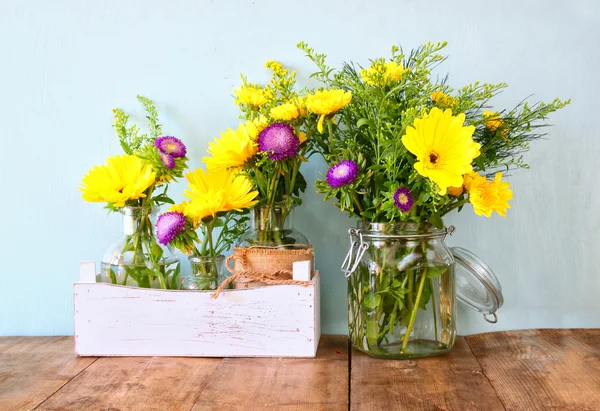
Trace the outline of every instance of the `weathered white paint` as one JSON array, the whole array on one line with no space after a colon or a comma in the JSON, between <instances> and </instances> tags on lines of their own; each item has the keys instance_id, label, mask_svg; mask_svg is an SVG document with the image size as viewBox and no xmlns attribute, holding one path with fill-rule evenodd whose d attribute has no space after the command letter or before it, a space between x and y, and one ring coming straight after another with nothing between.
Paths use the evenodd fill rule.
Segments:
<instances>
[{"instance_id":1,"label":"weathered white paint","mask_svg":"<svg viewBox=\"0 0 600 411\"><path fill-rule=\"evenodd\" d=\"M315 273L308 286L296 285L280 285L238 290L225 290L215 299L211 297L212 291L188 291L143 289L96 282L89 277L89 261L81 264L81 281L74 284L75 334L75 348L78 355L87 356L175 356L222 357L315 357L320 335L319 273Z\"/></svg>"},{"instance_id":2,"label":"weathered white paint","mask_svg":"<svg viewBox=\"0 0 600 411\"><path fill-rule=\"evenodd\" d=\"M300 281L310 281L311 277L312 269L312 261L298 261L293 263L293 280Z\"/></svg>"},{"instance_id":3,"label":"weathered white paint","mask_svg":"<svg viewBox=\"0 0 600 411\"><path fill-rule=\"evenodd\" d=\"M457 327L461 334L514 328L600 326L600 256L600 190L596 171L600 150L596 113L600 113L600 46L600 0L505 0L498 2L431 0L313 0L278 2L270 0L128 0L1 0L0 5L0 119L2 125L0 159L0 279L0 335L64 335L73 333L73 306L71 285L78 279L78 262L85 255L99 262L106 248L123 232L121 215L106 213L101 204L84 203L77 189L83 175L92 167L121 152L112 124L112 107L120 107L132 114L132 120L143 126L143 113L134 98L136 92L156 100L165 132L182 138L188 148L191 168L199 167L209 141L227 127L236 127L240 119L232 95L241 71L253 81L268 82L264 61L275 58L297 70L300 86L316 85L308 76L315 69L294 45L302 39L328 56L332 66L349 59L368 65L369 59L387 54L392 43L410 48L427 41L448 40L449 59L435 70L436 75L450 74L449 83L458 88L473 80L492 82L507 81L510 87L491 102L495 109L512 106L531 93L533 101L572 97L573 104L550 119L549 139L536 142L526 159L533 167L510 176L515 198L506 218L475 216L470 206L449 221L458 227L449 244L470 249L491 264L502 284L506 300L495 326L487 324L478 313L461 309ZM345 279L339 268L348 248L347 228L354 223L315 193L313 181L327 170L322 161L315 157L301 167L309 184L296 215L296 225L315 246L315 264L321 272L323 332L347 333L347 296ZM169 189L176 201L181 201L185 180Z\"/></svg>"}]
</instances>

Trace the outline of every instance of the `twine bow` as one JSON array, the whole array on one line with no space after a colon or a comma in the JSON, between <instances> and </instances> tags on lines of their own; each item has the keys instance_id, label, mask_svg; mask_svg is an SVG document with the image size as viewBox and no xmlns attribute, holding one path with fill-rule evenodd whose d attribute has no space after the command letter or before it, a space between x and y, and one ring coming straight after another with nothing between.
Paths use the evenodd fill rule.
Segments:
<instances>
[{"instance_id":1,"label":"twine bow","mask_svg":"<svg viewBox=\"0 0 600 411\"><path fill-rule=\"evenodd\" d=\"M257 272L249 269L246 261L246 249L238 249L237 252L227 257L225 264L226 268L232 275L227 278L216 290L211 296L211 297L216 299L224 289L225 289L234 281L241 276L249 278L253 281L263 283L269 285L299 285L308 286L310 283L306 281L293 280L293 272L290 270L277 270L272 273ZM233 259L235 263L235 268L231 267L230 263Z\"/></svg>"}]
</instances>

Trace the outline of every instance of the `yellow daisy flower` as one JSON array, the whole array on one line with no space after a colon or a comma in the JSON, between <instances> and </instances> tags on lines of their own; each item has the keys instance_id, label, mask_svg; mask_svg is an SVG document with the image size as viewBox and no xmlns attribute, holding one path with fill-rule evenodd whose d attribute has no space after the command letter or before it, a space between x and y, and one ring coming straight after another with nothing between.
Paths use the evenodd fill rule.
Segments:
<instances>
[{"instance_id":1,"label":"yellow daisy flower","mask_svg":"<svg viewBox=\"0 0 600 411\"><path fill-rule=\"evenodd\" d=\"M302 144L308 140L308 138L305 132L301 131L298 135L299 139L299 144Z\"/></svg>"},{"instance_id":2,"label":"yellow daisy flower","mask_svg":"<svg viewBox=\"0 0 600 411\"><path fill-rule=\"evenodd\" d=\"M498 112L491 112L487 110L484 110L483 115L483 116L486 120L486 127L491 130L490 131L494 132L503 125L503 121L499 118L499 116Z\"/></svg>"},{"instance_id":3,"label":"yellow daisy flower","mask_svg":"<svg viewBox=\"0 0 600 411\"><path fill-rule=\"evenodd\" d=\"M379 61L375 61L369 68L361 70L360 75L364 82L370 85L378 85L383 82L383 84L399 81L407 70L402 65L395 62L383 63Z\"/></svg>"},{"instance_id":4,"label":"yellow daisy flower","mask_svg":"<svg viewBox=\"0 0 600 411\"><path fill-rule=\"evenodd\" d=\"M277 120L286 121L290 121L295 119L299 117L300 113L297 106L293 102L288 102L281 105L274 107L270 110L270 114L273 119Z\"/></svg>"},{"instance_id":5,"label":"yellow daisy flower","mask_svg":"<svg viewBox=\"0 0 600 411\"><path fill-rule=\"evenodd\" d=\"M321 90L306 96L306 106L308 111L321 116L318 123L318 131L322 133L323 131L323 123L325 116L333 114L349 104L351 102L352 96L351 92L338 89L332 90Z\"/></svg>"},{"instance_id":6,"label":"yellow daisy flower","mask_svg":"<svg viewBox=\"0 0 600 411\"><path fill-rule=\"evenodd\" d=\"M501 181L502 173L497 172L493 181L488 181L485 176L482 176L476 173L469 173L464 176L464 185L469 195L469 201L472 205L475 213L478 215L484 215L491 218L492 213L495 212L502 216L506 217L506 210L511 207L508 202L513 196L509 183Z\"/></svg>"},{"instance_id":7,"label":"yellow daisy flower","mask_svg":"<svg viewBox=\"0 0 600 411\"><path fill-rule=\"evenodd\" d=\"M243 166L247 161L257 153L258 149L256 138L259 132L256 123L250 121L239 125L238 130L228 129L222 133L220 138L215 139L213 142L209 142L209 147L206 151L212 156L203 158L203 161L209 169L230 168L235 168Z\"/></svg>"},{"instance_id":8,"label":"yellow daisy flower","mask_svg":"<svg viewBox=\"0 0 600 411\"><path fill-rule=\"evenodd\" d=\"M431 98L433 102L442 107L446 107L450 108L454 105L455 101L452 97L442 92L432 92L432 94Z\"/></svg>"},{"instance_id":9,"label":"yellow daisy flower","mask_svg":"<svg viewBox=\"0 0 600 411\"><path fill-rule=\"evenodd\" d=\"M401 64L397 64L397 63L393 61L386 64L384 75L384 79L387 81L399 81L402 77L405 71L408 71Z\"/></svg>"},{"instance_id":10,"label":"yellow daisy flower","mask_svg":"<svg viewBox=\"0 0 600 411\"><path fill-rule=\"evenodd\" d=\"M259 192L253 190L252 184L246 176L234 170L228 170L221 168L206 172L202 169L198 169L185 175L188 182L188 190L184 191L184 196L190 200L183 207L185 215L196 221L199 221L209 216L215 217L219 212L224 212L234 210L241 211L252 206L257 202L255 199Z\"/></svg>"},{"instance_id":11,"label":"yellow daisy flower","mask_svg":"<svg viewBox=\"0 0 600 411\"><path fill-rule=\"evenodd\" d=\"M402 141L407 150L416 156L417 161L413 166L419 174L430 179L438 185L441 195L446 194L447 188L460 186L463 182L463 174L472 171L472 162L479 154L480 145L472 140L472 136L475 130L475 126L464 126L465 118L464 112L454 117L450 109L443 111L434 107L427 116L415 120L414 127L407 127L406 134L402 137Z\"/></svg>"},{"instance_id":12,"label":"yellow daisy flower","mask_svg":"<svg viewBox=\"0 0 600 411\"><path fill-rule=\"evenodd\" d=\"M454 197L458 197L459 196L463 193L464 189L463 185L458 187L448 187L447 192L450 196Z\"/></svg>"},{"instance_id":13,"label":"yellow daisy flower","mask_svg":"<svg viewBox=\"0 0 600 411\"><path fill-rule=\"evenodd\" d=\"M268 102L268 94L265 89L259 86L253 85L247 85L233 91L236 98L235 103L239 105L240 104L245 104L252 107L253 109L257 109Z\"/></svg>"},{"instance_id":14,"label":"yellow daisy flower","mask_svg":"<svg viewBox=\"0 0 600 411\"><path fill-rule=\"evenodd\" d=\"M105 165L95 167L86 174L83 179L83 184L78 188L83 192L82 196L86 201L93 202L106 202L116 207L123 207L127 201L136 199L146 197L144 191L154 184L156 179L156 174L153 170L152 167L137 157L132 155L121 155L108 158Z\"/></svg>"}]
</instances>

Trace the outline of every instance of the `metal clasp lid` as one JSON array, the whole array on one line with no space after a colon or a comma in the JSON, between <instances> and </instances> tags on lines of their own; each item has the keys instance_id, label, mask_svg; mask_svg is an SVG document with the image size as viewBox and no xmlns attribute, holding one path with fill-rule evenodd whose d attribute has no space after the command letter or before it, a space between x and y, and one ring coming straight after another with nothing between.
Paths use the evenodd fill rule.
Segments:
<instances>
[{"instance_id":1,"label":"metal clasp lid","mask_svg":"<svg viewBox=\"0 0 600 411\"><path fill-rule=\"evenodd\" d=\"M496 311L504 304L502 289L498 280L490 267L483 261L471 252L463 248L457 247L452 247L451 251L456 262L455 271L457 297L460 302L477 311L483 314L484 319L489 323L495 324L498 320Z\"/></svg>"},{"instance_id":2,"label":"metal clasp lid","mask_svg":"<svg viewBox=\"0 0 600 411\"><path fill-rule=\"evenodd\" d=\"M364 242L361 229L351 228L348 230L350 238L350 246L349 250L341 267L341 271L344 273L346 278L350 277L351 274L355 271L363 256L365 252L369 247L368 243ZM358 248L358 249L353 261L354 248ZM355 241L353 237L357 237L360 241Z\"/></svg>"}]
</instances>

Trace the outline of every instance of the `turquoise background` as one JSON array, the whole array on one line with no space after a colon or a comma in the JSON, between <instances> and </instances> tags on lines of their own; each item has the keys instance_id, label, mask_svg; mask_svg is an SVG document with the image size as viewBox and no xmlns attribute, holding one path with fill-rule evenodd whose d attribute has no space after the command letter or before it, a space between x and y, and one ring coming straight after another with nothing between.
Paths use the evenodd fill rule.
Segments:
<instances>
[{"instance_id":1,"label":"turquoise background","mask_svg":"<svg viewBox=\"0 0 600 411\"><path fill-rule=\"evenodd\" d=\"M134 121L141 123L143 114L135 99L137 92L156 101L166 133L181 137L188 146L192 167L198 167L208 141L227 127L236 127L238 114L231 95L241 71L254 81L267 82L266 60L276 59L297 70L300 85L314 85L307 76L315 69L295 46L301 39L328 55L330 64L339 67L343 59L368 64L368 59L388 55L392 43L401 43L407 50L427 41L449 41L449 59L435 72L441 76L450 73L450 83L458 87L472 81L509 82L510 88L495 100L498 108L510 107L534 92L533 101L572 97L573 104L552 117L549 139L537 142L526 158L533 168L517 172L510 178L515 197L507 219L476 217L469 206L447 220L458 228L450 243L469 248L493 266L504 288L505 302L498 325L490 326L476 313L460 309L459 332L463 334L492 330L541 327L598 327L600 276L597 251L599 230L597 165L600 145L596 123L600 110L599 51L600 3L592 0L554 1L512 0L500 2L462 1L368 1L345 0L265 1L147 0L143 1L3 0L0 4L0 112L2 143L0 150L0 335L72 335L72 283L78 279L78 262L86 259L99 261L105 249L121 231L120 215L107 216L101 205L84 203L77 188L88 169L121 151L112 127L112 107L119 107L131 113ZM322 324L324 333L346 333L346 284L339 268L348 246L347 229L353 222L310 190L298 215L298 226L317 248L316 264L322 273ZM310 183L325 170L323 162L314 157L303 170ZM179 201L183 182L172 191Z\"/></svg>"}]
</instances>

